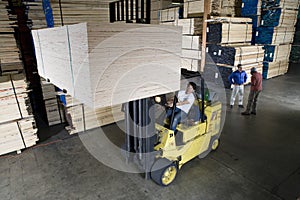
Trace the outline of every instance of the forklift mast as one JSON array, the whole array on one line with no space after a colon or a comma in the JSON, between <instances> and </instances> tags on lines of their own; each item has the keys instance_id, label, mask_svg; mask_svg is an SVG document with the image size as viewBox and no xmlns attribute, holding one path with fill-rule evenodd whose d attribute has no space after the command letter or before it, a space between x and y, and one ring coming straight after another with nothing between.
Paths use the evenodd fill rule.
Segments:
<instances>
[{"instance_id":1,"label":"forklift mast","mask_svg":"<svg viewBox=\"0 0 300 200\"><path fill-rule=\"evenodd\" d=\"M134 162L140 169L142 173L145 173L145 179L150 179L150 170L155 160L155 156L154 147L157 141L157 136L155 126L156 119L155 118L155 97L148 98L132 101L124 104L123 106L125 114L125 123L126 135L125 142L126 158L126 162ZM204 121L204 80L201 76L199 72L193 72L182 69L181 74L183 79L192 80L201 78L201 93L202 103L200 109L202 106L201 113L201 120Z\"/></svg>"}]
</instances>

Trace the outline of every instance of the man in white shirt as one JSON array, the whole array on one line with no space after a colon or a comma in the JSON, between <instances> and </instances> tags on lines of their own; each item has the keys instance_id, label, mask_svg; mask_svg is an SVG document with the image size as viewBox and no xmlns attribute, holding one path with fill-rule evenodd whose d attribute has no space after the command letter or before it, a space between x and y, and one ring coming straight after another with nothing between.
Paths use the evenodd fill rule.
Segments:
<instances>
[{"instance_id":1,"label":"man in white shirt","mask_svg":"<svg viewBox=\"0 0 300 200\"><path fill-rule=\"evenodd\" d=\"M187 86L186 90L183 90L179 91L178 96L178 102L176 103L176 107L174 111L174 117L173 122L170 126L170 129L174 131L175 131L177 126L180 121L186 119L187 116L189 111L193 104L195 99L194 92L196 88L196 84L193 82L189 82ZM170 109L168 110L167 111L167 117L170 117L172 114L172 110ZM173 102L168 102L167 106L172 107L173 107Z\"/></svg>"}]
</instances>

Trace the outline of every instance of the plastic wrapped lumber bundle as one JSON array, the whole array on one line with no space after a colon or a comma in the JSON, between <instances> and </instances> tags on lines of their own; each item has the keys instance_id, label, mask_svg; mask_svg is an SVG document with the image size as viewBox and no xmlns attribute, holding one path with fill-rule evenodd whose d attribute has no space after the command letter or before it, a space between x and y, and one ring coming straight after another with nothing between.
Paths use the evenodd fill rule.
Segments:
<instances>
[{"instance_id":1,"label":"plastic wrapped lumber bundle","mask_svg":"<svg viewBox=\"0 0 300 200\"><path fill-rule=\"evenodd\" d=\"M242 4L241 15L243 17L247 17L256 16L261 14L261 0L242 0Z\"/></svg>"},{"instance_id":2,"label":"plastic wrapped lumber bundle","mask_svg":"<svg viewBox=\"0 0 300 200\"><path fill-rule=\"evenodd\" d=\"M274 44L272 45L279 44L288 44L293 42L295 30L295 27L259 27L256 29L255 38L255 43L258 44Z\"/></svg>"},{"instance_id":3,"label":"plastic wrapped lumber bundle","mask_svg":"<svg viewBox=\"0 0 300 200\"><path fill-rule=\"evenodd\" d=\"M220 44L241 43L243 43L250 44L252 39L252 20L249 18L233 18L225 17L227 18L222 17L224 18L216 18L208 24L207 33L207 43Z\"/></svg>"},{"instance_id":4,"label":"plastic wrapped lumber bundle","mask_svg":"<svg viewBox=\"0 0 300 200\"><path fill-rule=\"evenodd\" d=\"M270 0L272 1L268 0L262 0L262 8L264 9L268 9L276 7L281 7L283 9L290 9L290 10L294 9L298 9L299 5L299 0Z\"/></svg>"},{"instance_id":5,"label":"plastic wrapped lumber bundle","mask_svg":"<svg viewBox=\"0 0 300 200\"><path fill-rule=\"evenodd\" d=\"M261 15L261 21L260 25L262 26L271 27L275 27L279 25L280 18L282 10L281 8L276 8L274 9L262 10Z\"/></svg>"},{"instance_id":6,"label":"plastic wrapped lumber bundle","mask_svg":"<svg viewBox=\"0 0 300 200\"><path fill-rule=\"evenodd\" d=\"M288 60L289 58L292 46L291 44L287 44L283 45L266 45L264 46L265 52L264 61L271 62L276 62L282 60Z\"/></svg>"},{"instance_id":7,"label":"plastic wrapped lumber bundle","mask_svg":"<svg viewBox=\"0 0 300 200\"><path fill-rule=\"evenodd\" d=\"M214 61L214 62L218 64L222 64L232 66L236 66L240 64L244 65L253 63L262 62L264 57L264 53L263 46L222 46L218 45L208 44L206 50Z\"/></svg>"},{"instance_id":8,"label":"plastic wrapped lumber bundle","mask_svg":"<svg viewBox=\"0 0 300 200\"><path fill-rule=\"evenodd\" d=\"M204 0L184 0L184 6L183 4L184 9L183 16L184 18L199 17L203 17L204 9Z\"/></svg>"},{"instance_id":9,"label":"plastic wrapped lumber bundle","mask_svg":"<svg viewBox=\"0 0 300 200\"><path fill-rule=\"evenodd\" d=\"M272 62L263 62L263 77L264 79L268 79L279 76L279 75L283 75L283 74L287 73L289 64L289 60L280 60L282 61Z\"/></svg>"},{"instance_id":10,"label":"plastic wrapped lumber bundle","mask_svg":"<svg viewBox=\"0 0 300 200\"><path fill-rule=\"evenodd\" d=\"M238 69L237 68L236 66L221 66L219 65L217 66L221 75L225 88L231 88L231 84L229 82L228 78L232 72L233 72ZM253 63L251 64L243 65L243 69L247 74L248 78L245 84L247 84L251 82L251 74L250 72L252 67L256 67L257 71L261 73L262 73L263 69L263 64L261 63Z\"/></svg>"},{"instance_id":11,"label":"plastic wrapped lumber bundle","mask_svg":"<svg viewBox=\"0 0 300 200\"><path fill-rule=\"evenodd\" d=\"M280 26L284 26L291 27L295 26L295 25L297 21L297 17L298 11L296 10L284 10L280 8L278 8L276 9L263 11L262 13L261 22L261 26L273 27Z\"/></svg>"}]
</instances>

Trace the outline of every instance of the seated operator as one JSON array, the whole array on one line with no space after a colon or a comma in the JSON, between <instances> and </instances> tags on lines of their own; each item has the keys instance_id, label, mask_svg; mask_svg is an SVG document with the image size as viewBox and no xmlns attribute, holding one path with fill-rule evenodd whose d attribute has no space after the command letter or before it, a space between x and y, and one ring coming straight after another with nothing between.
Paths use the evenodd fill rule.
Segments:
<instances>
[{"instance_id":1,"label":"seated operator","mask_svg":"<svg viewBox=\"0 0 300 200\"><path fill-rule=\"evenodd\" d=\"M174 116L173 123L171 122L173 124L170 124L170 129L174 131L174 133L178 124L181 120L185 120L187 117L188 113L194 102L195 98L194 94L193 94L196 88L196 84L193 82L189 82L187 86L186 90L183 90L179 91L178 95L178 102L176 103L176 107L174 111ZM167 112L167 116L169 119L172 115L172 109L168 109ZM173 101L168 101L167 104L168 107L173 107Z\"/></svg>"}]
</instances>

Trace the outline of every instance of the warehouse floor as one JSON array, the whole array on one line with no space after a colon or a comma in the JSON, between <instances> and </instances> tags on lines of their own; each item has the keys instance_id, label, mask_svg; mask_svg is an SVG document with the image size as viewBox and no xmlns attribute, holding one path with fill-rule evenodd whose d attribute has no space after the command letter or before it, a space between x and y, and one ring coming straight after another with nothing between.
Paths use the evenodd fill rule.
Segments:
<instances>
[{"instance_id":1,"label":"warehouse floor","mask_svg":"<svg viewBox=\"0 0 300 200\"><path fill-rule=\"evenodd\" d=\"M260 97L257 116L241 116L238 108L228 109L224 128L221 137L221 144L218 150L204 159L194 159L183 167L174 183L166 188L160 187L152 181L143 179L141 175L122 172L109 168L98 161L86 150L78 136L69 137L64 131L32 149L28 149L19 155L12 154L0 157L0 199L23 200L52 199L94 199L179 199L212 200L222 199L245 200L263 200L280 199L295 200L300 194L300 92L299 88L300 78L300 71L298 66L292 65L290 71L287 75L272 79L264 82L264 90ZM109 125L104 128L106 132L109 132L115 141L120 131L115 125ZM249 87L246 87L245 101L246 101Z\"/></svg>"}]
</instances>

